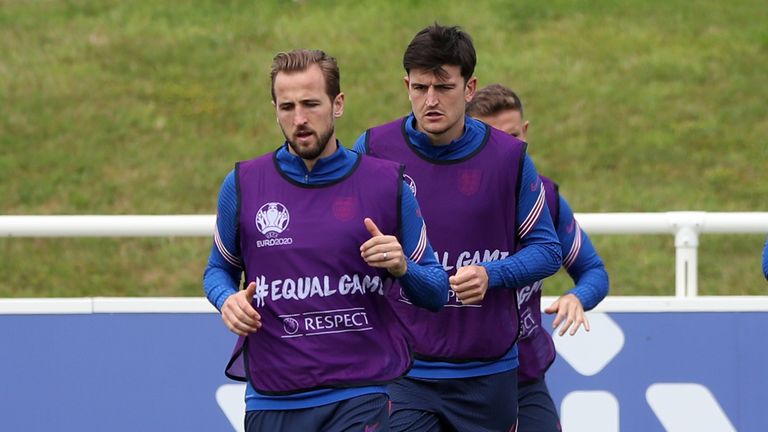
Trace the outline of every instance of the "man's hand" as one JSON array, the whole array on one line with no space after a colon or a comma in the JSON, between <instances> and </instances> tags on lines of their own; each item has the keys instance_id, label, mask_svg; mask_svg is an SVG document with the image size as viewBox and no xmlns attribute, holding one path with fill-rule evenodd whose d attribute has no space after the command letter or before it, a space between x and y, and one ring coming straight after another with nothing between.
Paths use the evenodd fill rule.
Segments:
<instances>
[{"instance_id":1,"label":"man's hand","mask_svg":"<svg viewBox=\"0 0 768 432\"><path fill-rule=\"evenodd\" d=\"M251 333L255 333L262 326L260 314L254 309L251 303L256 287L256 282L251 282L245 290L239 291L228 298L222 307L221 314L223 320L226 326L234 333L241 336L245 336Z\"/></svg>"},{"instance_id":2,"label":"man's hand","mask_svg":"<svg viewBox=\"0 0 768 432\"><path fill-rule=\"evenodd\" d=\"M483 300L488 288L488 277L486 269L482 266L476 265L470 265L458 269L455 275L449 277L449 283L451 288L456 294L457 298L464 304L478 304Z\"/></svg>"},{"instance_id":3,"label":"man's hand","mask_svg":"<svg viewBox=\"0 0 768 432\"><path fill-rule=\"evenodd\" d=\"M401 277L407 272L407 264L401 245L395 236L389 235L384 235L370 218L365 218L364 221L366 228L372 237L360 246L361 257L372 267L383 268L395 277Z\"/></svg>"},{"instance_id":4,"label":"man's hand","mask_svg":"<svg viewBox=\"0 0 768 432\"><path fill-rule=\"evenodd\" d=\"M558 313L552 325L555 330L561 323L563 324L559 332L559 336L563 336L570 327L569 334L572 336L576 334L580 326L584 326L585 331L590 331L589 323L582 304L578 298L573 294L568 293L560 297L551 305L545 309L545 313L549 314Z\"/></svg>"}]
</instances>

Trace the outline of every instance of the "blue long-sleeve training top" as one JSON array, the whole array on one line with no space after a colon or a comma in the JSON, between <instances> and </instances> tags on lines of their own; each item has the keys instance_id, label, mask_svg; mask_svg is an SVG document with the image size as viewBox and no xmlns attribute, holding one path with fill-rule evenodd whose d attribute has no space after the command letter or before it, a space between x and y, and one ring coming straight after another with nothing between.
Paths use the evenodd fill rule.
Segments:
<instances>
[{"instance_id":1,"label":"blue long-sleeve training top","mask_svg":"<svg viewBox=\"0 0 768 432\"><path fill-rule=\"evenodd\" d=\"M439 310L447 299L448 289L447 275L435 258L434 252L426 237L427 232L415 198L409 187L403 182L401 198L401 243L408 260L407 273L398 280L413 303L431 310ZM234 169L225 178L218 197L217 217L213 244L203 278L204 290L209 301L220 311L227 298L238 291L243 270L238 233L238 210L239 206ZM335 181L345 176L355 165L358 155L338 143L338 149L330 157L319 159L315 164L312 171L308 171L302 159L290 153L286 143L277 152L278 168L293 180L301 183L318 185ZM247 383L246 396L246 410L283 409L292 409L312 407L347 399L365 394L386 392L384 386L372 386L342 389L325 389L284 396L266 396L258 393Z\"/></svg>"},{"instance_id":2,"label":"blue long-sleeve training top","mask_svg":"<svg viewBox=\"0 0 768 432\"><path fill-rule=\"evenodd\" d=\"M556 228L561 245L563 261L563 265L576 285L567 292L575 295L580 301L585 310L592 310L609 292L609 278L604 265L587 234L581 229L568 202L560 194L559 201L559 215Z\"/></svg>"}]
</instances>

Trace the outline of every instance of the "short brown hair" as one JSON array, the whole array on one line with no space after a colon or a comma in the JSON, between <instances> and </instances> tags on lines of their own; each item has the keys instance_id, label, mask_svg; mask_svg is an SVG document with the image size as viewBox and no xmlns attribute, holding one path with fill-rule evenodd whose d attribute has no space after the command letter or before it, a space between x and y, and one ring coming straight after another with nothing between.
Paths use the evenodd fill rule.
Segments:
<instances>
[{"instance_id":1,"label":"short brown hair","mask_svg":"<svg viewBox=\"0 0 768 432\"><path fill-rule=\"evenodd\" d=\"M445 77L447 73L442 67L446 65L459 66L466 84L472 76L476 65L476 53L471 37L458 26L443 26L436 23L423 29L416 34L408 46L403 57L403 66L408 75L412 69L421 69L430 71L439 77Z\"/></svg>"},{"instance_id":2,"label":"short brown hair","mask_svg":"<svg viewBox=\"0 0 768 432\"><path fill-rule=\"evenodd\" d=\"M521 100L515 92L508 88L499 84L491 84L481 89L477 90L472 100L466 106L466 113L471 116L490 116L496 114L501 111L510 110L519 111L522 118L523 116L523 106Z\"/></svg>"},{"instance_id":3,"label":"short brown hair","mask_svg":"<svg viewBox=\"0 0 768 432\"><path fill-rule=\"evenodd\" d=\"M332 101L340 92L340 72L336 59L320 50L296 49L288 52L281 52L274 56L271 68L271 92L273 103L276 99L275 92L275 79L278 73L283 72L299 72L307 70L311 65L316 64L321 68L325 81L326 92Z\"/></svg>"}]
</instances>

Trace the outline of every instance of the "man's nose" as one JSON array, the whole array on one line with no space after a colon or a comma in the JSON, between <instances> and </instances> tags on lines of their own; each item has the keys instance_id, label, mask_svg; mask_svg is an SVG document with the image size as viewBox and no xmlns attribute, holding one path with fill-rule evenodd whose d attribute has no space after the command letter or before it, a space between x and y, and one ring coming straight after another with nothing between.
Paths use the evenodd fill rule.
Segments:
<instances>
[{"instance_id":1,"label":"man's nose","mask_svg":"<svg viewBox=\"0 0 768 432\"><path fill-rule=\"evenodd\" d=\"M295 126L303 125L307 123L307 117L302 108L296 108L293 118L293 122Z\"/></svg>"},{"instance_id":2,"label":"man's nose","mask_svg":"<svg viewBox=\"0 0 768 432\"><path fill-rule=\"evenodd\" d=\"M437 95L437 93L434 87L430 86L427 91L426 97L426 101L425 102L428 107L433 107L437 105L439 101Z\"/></svg>"}]
</instances>

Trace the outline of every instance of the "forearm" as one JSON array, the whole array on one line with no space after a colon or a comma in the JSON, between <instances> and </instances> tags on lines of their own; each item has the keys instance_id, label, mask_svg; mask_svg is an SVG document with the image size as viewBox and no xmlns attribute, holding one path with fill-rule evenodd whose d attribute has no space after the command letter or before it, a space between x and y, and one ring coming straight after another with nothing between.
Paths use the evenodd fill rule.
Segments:
<instances>
[{"instance_id":1,"label":"forearm","mask_svg":"<svg viewBox=\"0 0 768 432\"><path fill-rule=\"evenodd\" d=\"M406 295L414 305L433 311L437 311L441 309L446 302L448 297L448 278L446 273L440 265L436 262L432 265L420 265L407 259L408 267L406 274L398 279Z\"/></svg>"},{"instance_id":2,"label":"forearm","mask_svg":"<svg viewBox=\"0 0 768 432\"><path fill-rule=\"evenodd\" d=\"M217 275L215 271L206 271L204 278L204 284L206 297L220 312L226 299L237 292L237 290L227 283L225 279Z\"/></svg>"},{"instance_id":3,"label":"forearm","mask_svg":"<svg viewBox=\"0 0 768 432\"><path fill-rule=\"evenodd\" d=\"M567 292L573 294L581 301L584 310L590 310L597 306L606 296L609 290L609 279L604 267L590 269L582 274L576 281L576 285Z\"/></svg>"},{"instance_id":4,"label":"forearm","mask_svg":"<svg viewBox=\"0 0 768 432\"><path fill-rule=\"evenodd\" d=\"M398 279L403 288L405 294L414 305L434 311L439 310L447 302L449 286L447 274L437 260L433 249L428 239L426 225L421 215L418 204L410 188L403 181L401 188L402 244L406 258L407 268L406 274Z\"/></svg>"},{"instance_id":5,"label":"forearm","mask_svg":"<svg viewBox=\"0 0 768 432\"><path fill-rule=\"evenodd\" d=\"M516 289L533 283L555 274L558 270L561 264L560 244L556 242L545 242L529 245L507 258L500 260L481 263L488 273L488 280L489 288L509 288Z\"/></svg>"},{"instance_id":6,"label":"forearm","mask_svg":"<svg viewBox=\"0 0 768 432\"><path fill-rule=\"evenodd\" d=\"M203 276L203 285L206 296L211 303L220 311L227 298L238 291L239 287L239 283L240 269L231 265L221 258L215 246L214 246Z\"/></svg>"},{"instance_id":7,"label":"forearm","mask_svg":"<svg viewBox=\"0 0 768 432\"><path fill-rule=\"evenodd\" d=\"M220 311L227 298L238 291L242 269L242 263L238 245L237 228L238 222L237 217L238 199L235 181L234 170L226 176L220 190L217 209L217 218L211 250L206 268L203 277L203 286L207 299Z\"/></svg>"},{"instance_id":8,"label":"forearm","mask_svg":"<svg viewBox=\"0 0 768 432\"><path fill-rule=\"evenodd\" d=\"M601 258L598 254L586 232L582 231L581 227L575 219L573 212L568 202L560 195L559 206L560 210L559 225L557 229L558 236L562 246L563 264L576 285L568 293L574 294L579 300L585 310L592 310L609 292L609 278Z\"/></svg>"},{"instance_id":9,"label":"forearm","mask_svg":"<svg viewBox=\"0 0 768 432\"><path fill-rule=\"evenodd\" d=\"M521 248L509 257L501 260L481 263L488 275L488 288L506 288L517 289L543 279L557 272L561 264L562 257L561 246L554 227L545 199L545 192L532 161L526 156L523 168L522 179L518 192L520 193L516 217L517 234L519 238Z\"/></svg>"}]
</instances>

